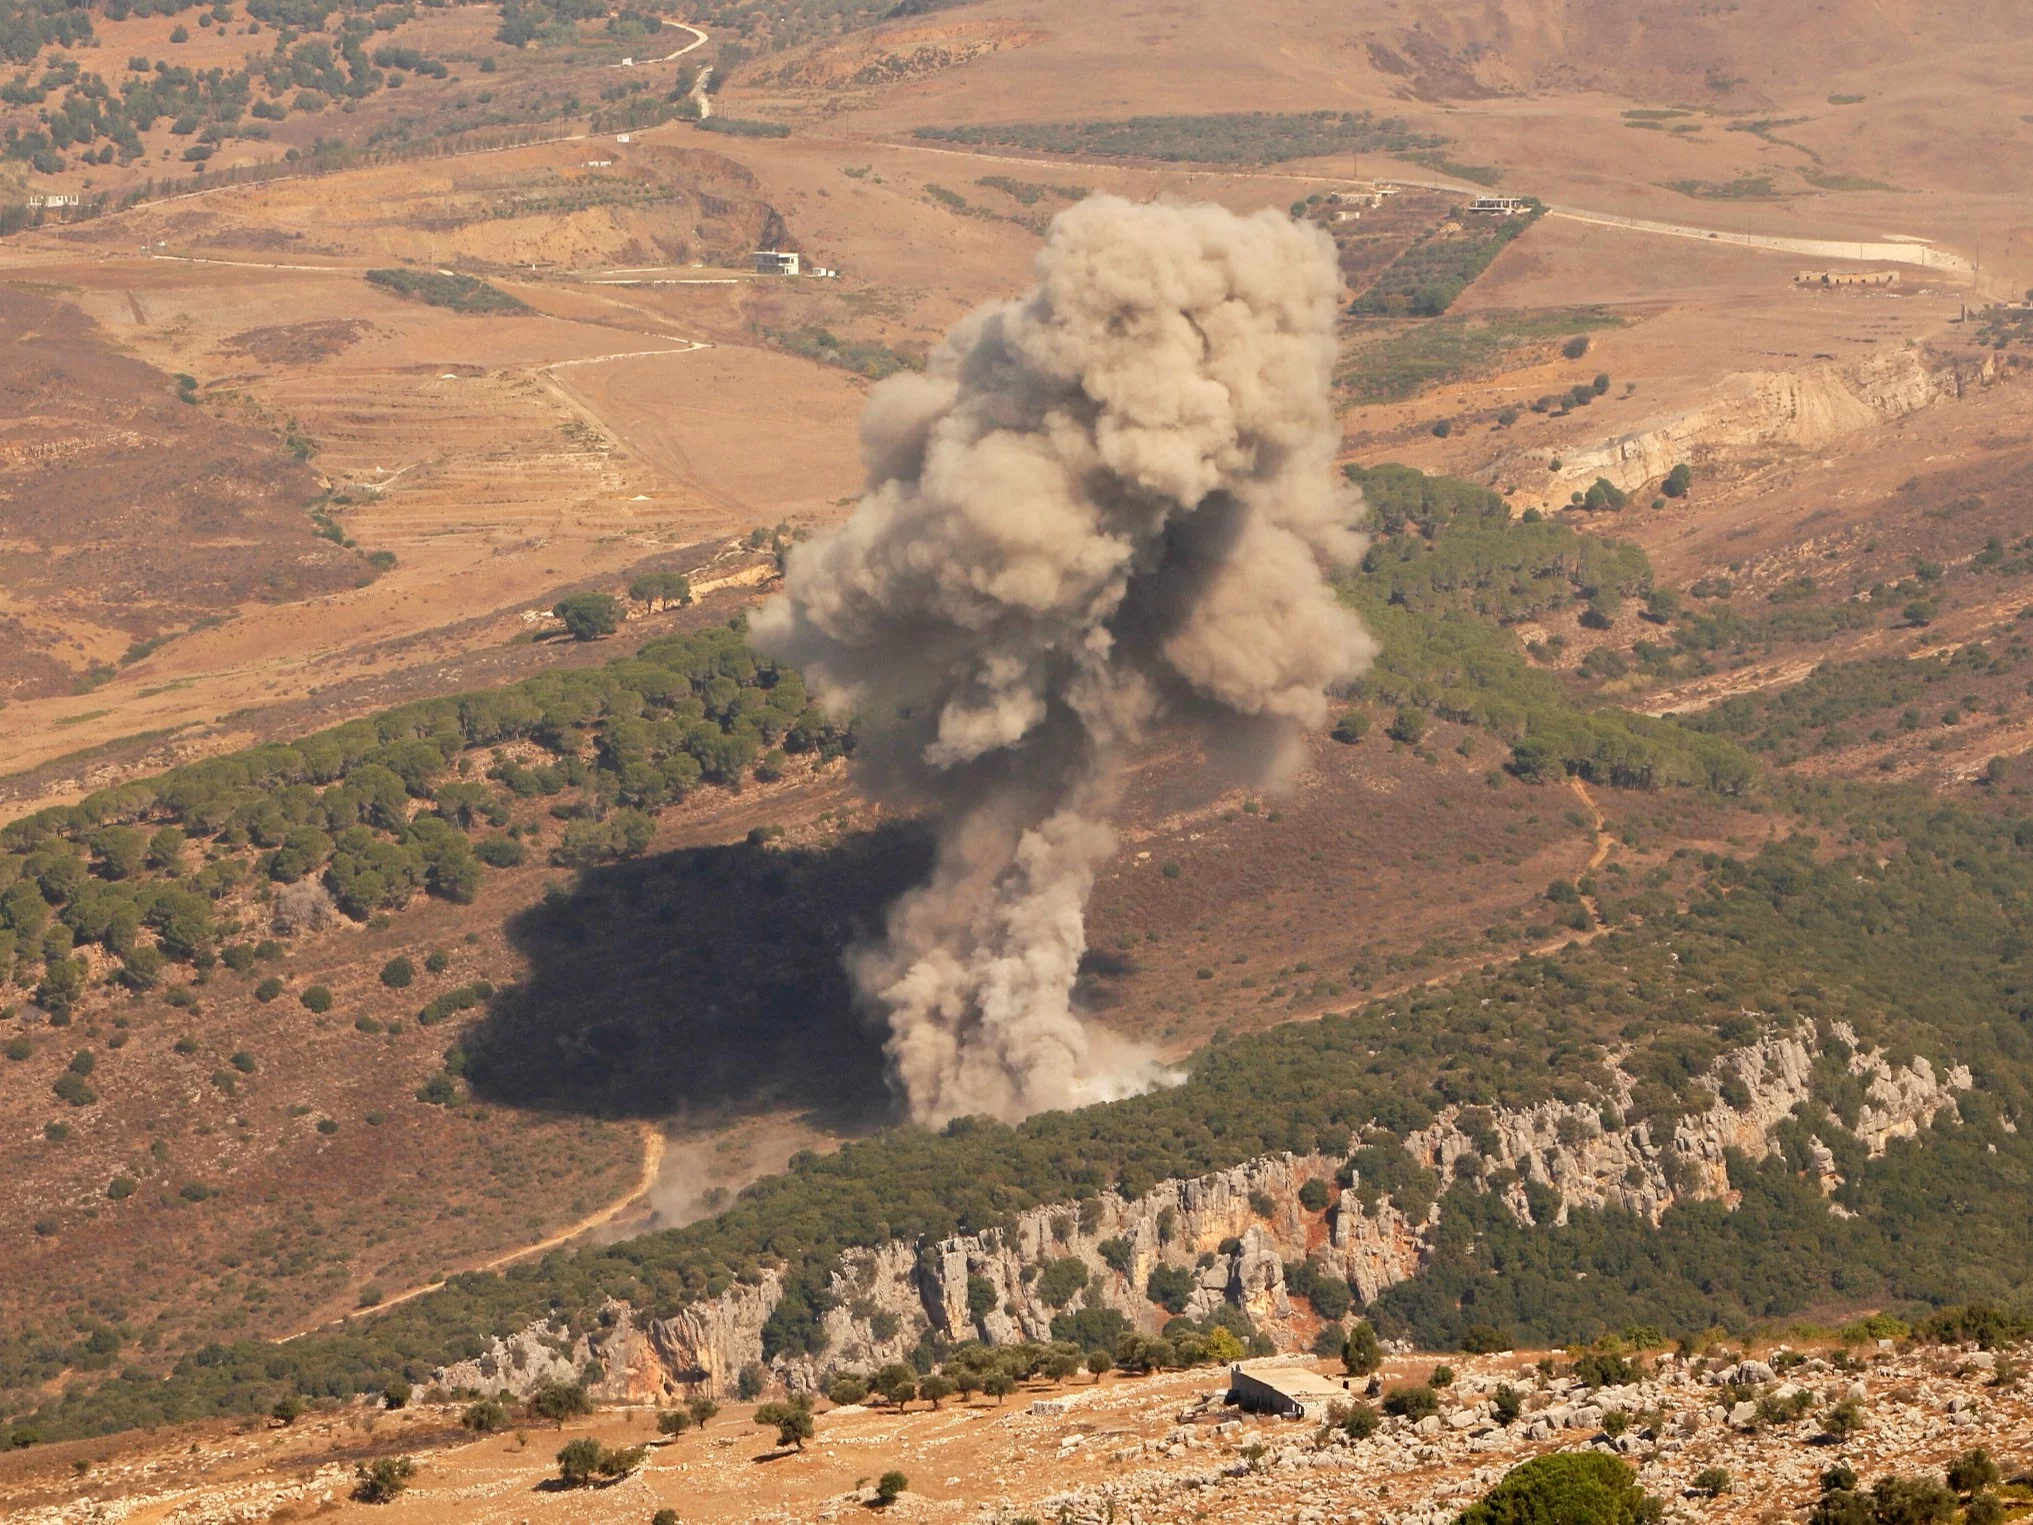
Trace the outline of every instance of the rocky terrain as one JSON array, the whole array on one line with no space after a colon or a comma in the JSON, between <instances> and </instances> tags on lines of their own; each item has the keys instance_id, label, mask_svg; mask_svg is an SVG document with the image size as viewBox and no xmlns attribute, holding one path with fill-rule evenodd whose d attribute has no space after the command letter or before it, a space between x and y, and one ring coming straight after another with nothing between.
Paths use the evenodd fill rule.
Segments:
<instances>
[{"instance_id":1,"label":"rocky terrain","mask_svg":"<svg viewBox=\"0 0 2033 1525\"><path fill-rule=\"evenodd\" d=\"M1668 1518L1715 1520L1786 1517L1818 1496L1822 1471L1845 1464L1866 1480L1884 1473L1938 1471L1950 1456L1979 1445L2003 1459L2008 1477L2023 1465L2030 1408L2024 1395L1995 1381L1999 1357L1987 1352L1898 1355L1887 1348L1852 1371L1782 1347L1772 1354L1792 1379L1783 1381L1765 1360L1659 1360L1656 1375L1624 1387L1586 1389L1571 1378L1537 1378L1512 1358L1460 1362L1445 1412L1415 1422L1392 1418L1367 1441L1267 1421L1243 1422L1201 1410L1215 1425L1186 1424L1111 1452L1127 1475L1048 1496L1033 1505L1041 1517L1081 1522L1190 1520L1215 1511L1225 1520L1370 1521L1417 1525L1451 1519L1519 1462L1543 1451L1593 1445L1630 1458L1645 1490L1668 1501ZM1758 1398L1784 1400L1808 1393L1817 1408L1854 1396L1870 1416L1866 1428L1847 1443L1833 1443L1816 1422L1760 1423ZM1532 1384L1520 1420L1506 1427L1494 1421L1490 1397L1505 1380ZM1694 1490L1694 1477L1717 1466L1730 1473L1730 1493L1711 1499ZM1601 1427L1612 1413L1633 1420L1613 1439Z\"/></svg>"},{"instance_id":2,"label":"rocky terrain","mask_svg":"<svg viewBox=\"0 0 2033 1525\"><path fill-rule=\"evenodd\" d=\"M1182 1313L1201 1320L1224 1306L1240 1309L1282 1351L1305 1351L1319 1334L1323 1320L1287 1292L1287 1266L1300 1262L1349 1285L1365 1304L1422 1269L1441 1223L1441 1207L1397 1202L1387 1189L1365 1206L1361 1169L1326 1156L1280 1153L1195 1179L1163 1181L1133 1202L1114 1192L1022 1213L1009 1230L851 1251L831 1276L823 1355L766 1354L765 1327L783 1295L784 1274L773 1268L666 1319L644 1319L624 1302L610 1302L600 1334L567 1335L541 1322L493 1344L487 1352L436 1372L440 1386L522 1396L542 1382L587 1380L612 1401L666 1400L694 1392L727 1398L744 1368L765 1368L790 1391L822 1392L835 1374L905 1361L924 1337L1003 1344L1052 1339L1053 1318L1081 1307L1113 1309L1148 1334L1174 1316L1145 1295L1153 1270L1190 1267L1195 1282ZM1718 1058L1708 1076L1716 1100L1657 1139L1649 1124L1607 1125L1631 1105L1631 1077L1613 1069L1613 1087L1596 1103L1547 1103L1529 1110L1454 1108L1401 1144L1428 1183L1497 1180L1512 1215L1529 1227L1537 1210L1564 1224L1569 1208L1618 1208L1656 1222L1677 1201L1735 1201L1726 1163L1732 1151L1755 1161L1776 1150L1772 1130L1811 1102L1819 1047L1810 1031L1773 1034ZM1965 1066L1938 1073L1922 1056L1899 1066L1857 1045L1854 1030L1836 1023L1830 1041L1864 1096L1847 1140L1878 1156L1892 1137L1912 1137L1972 1084ZM1818 1137L1809 1141L1825 1195L1842 1185L1835 1154ZM1068 1259L1079 1262L1079 1291L1056 1297L1043 1269Z\"/></svg>"},{"instance_id":3,"label":"rocky terrain","mask_svg":"<svg viewBox=\"0 0 2033 1525\"><path fill-rule=\"evenodd\" d=\"M639 1521L670 1505L686 1520L831 1521L865 1518L873 1474L895 1466L911 1484L893 1508L902 1518L1011 1525L1022 1519L1148 1525L1199 1520L1440 1525L1527 1458L1592 1447L1622 1455L1675 1521L1795 1520L1819 1493L1822 1472L1847 1465L1866 1483L1888 1473L1938 1475L1951 1457L1982 1446L2011 1483L2028 1466L2033 1402L2019 1384L2014 1353L1883 1341L1847 1348L1818 1343L1652 1359L1640 1381L1587 1389L1559 1353L1444 1358L1456 1373L1437 1413L1416 1421L1391 1417L1364 1440L1321 1423L1252 1417L1224 1404L1220 1369L1029 1387L999 1405L983 1398L937 1408L837 1407L820 1414L806 1450L777 1453L741 1406L674 1440L658 1443L649 1410L611 1410L555 1431L473 1439L455 1429L456 1408L427 1403L390 1415L361 1404L330 1408L285 1429L257 1424L230 1435L186 1433L47 1449L0 1466L0 1508L25 1525L142 1521L195 1525L357 1512L388 1520ZM546 1488L556 1447L579 1433L616 1445L651 1442L647 1463L624 1483L575 1493ZM356 1459L402 1453L419 1463L411 1491L393 1506L372 1511L347 1503ZM1379 1376L1384 1390L1429 1378L1436 1358L1395 1355ZM1822 1424L1833 1405L1855 1398L1862 1426L1838 1442ZM1518 1418L1502 1424L1494 1403L1500 1385L1522 1397ZM1694 1479L1716 1468L1728 1473L1728 1491L1709 1498Z\"/></svg>"}]
</instances>

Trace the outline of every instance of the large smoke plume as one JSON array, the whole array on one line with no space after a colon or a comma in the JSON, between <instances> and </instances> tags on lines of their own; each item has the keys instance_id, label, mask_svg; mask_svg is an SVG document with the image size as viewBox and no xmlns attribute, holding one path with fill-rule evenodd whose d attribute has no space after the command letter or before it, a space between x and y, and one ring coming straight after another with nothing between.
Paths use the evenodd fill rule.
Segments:
<instances>
[{"instance_id":1,"label":"large smoke plume","mask_svg":"<svg viewBox=\"0 0 2033 1525\"><path fill-rule=\"evenodd\" d=\"M974 1112L1006 1118L1132 1094L1166 1078L1150 1053L1081 1021L1071 1005L1093 875L1114 845L1107 821L1120 758L1157 723L1197 727L1204 744L1260 783L1288 764L1298 731L1324 720L1328 691L1366 666L1374 643L1328 588L1321 567L1359 555L1358 502L1337 484L1329 395L1338 284L1332 242L1280 215L1092 198L1056 218L1026 297L977 311L949 335L921 375L897 375L873 391L860 428L870 485L848 522L792 551L784 592L754 619L756 643L799 667L828 708L861 717L857 770L875 796L929 810L938 831L933 873L891 910L885 942L853 957L856 985L890 1021L887 1055L914 1117L931 1125Z\"/></svg>"}]
</instances>

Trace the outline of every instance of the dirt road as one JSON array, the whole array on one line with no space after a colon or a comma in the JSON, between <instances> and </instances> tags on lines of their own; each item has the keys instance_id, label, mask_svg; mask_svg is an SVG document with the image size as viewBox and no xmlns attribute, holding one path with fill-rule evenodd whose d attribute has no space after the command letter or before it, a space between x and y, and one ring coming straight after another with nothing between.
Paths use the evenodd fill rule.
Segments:
<instances>
[{"instance_id":1,"label":"dirt road","mask_svg":"<svg viewBox=\"0 0 2033 1525\"><path fill-rule=\"evenodd\" d=\"M616 68L646 66L674 61L690 53L707 42L709 38L706 32L688 23L666 21L667 25L692 34L694 40L673 52L658 58L638 60L630 59L608 67Z\"/></svg>"},{"instance_id":2,"label":"dirt road","mask_svg":"<svg viewBox=\"0 0 2033 1525\"><path fill-rule=\"evenodd\" d=\"M1549 208L1548 216L1584 223L1670 237L1700 240L1773 252L1792 253L1808 259L1913 265L1962 277L1974 276L1972 261L1917 240L1862 242L1843 240L1790 238L1710 229L1557 206Z\"/></svg>"},{"instance_id":3,"label":"dirt road","mask_svg":"<svg viewBox=\"0 0 2033 1525\"><path fill-rule=\"evenodd\" d=\"M1791 254L1814 260L1913 265L1964 278L1975 276L1972 261L1916 238L1867 241L1793 238L1737 232L1630 217L1567 206L1549 205L1547 215L1572 221L1656 235ZM1060 157L924 144L910 141L885 140L884 147L912 152L1027 165L1033 168L1064 160ZM1388 174L1374 176L1376 182L1474 196L1485 194L1484 189L1455 180ZM1219 166L1223 177L1274 180L1317 186L1336 176ZM1125 161L1143 169L1151 166Z\"/></svg>"},{"instance_id":4,"label":"dirt road","mask_svg":"<svg viewBox=\"0 0 2033 1525\"><path fill-rule=\"evenodd\" d=\"M547 1253L607 1224L634 1203L647 1196L658 1177L665 1150L665 1137L654 1124L642 1124L644 1159L636 1182L625 1195L541 1240L462 1269L462 1273L496 1271L520 1261ZM442 1279L385 1298L363 1313L378 1313L444 1287ZM344 1315L285 1335L278 1343L285 1343L342 1323L354 1315Z\"/></svg>"}]
</instances>

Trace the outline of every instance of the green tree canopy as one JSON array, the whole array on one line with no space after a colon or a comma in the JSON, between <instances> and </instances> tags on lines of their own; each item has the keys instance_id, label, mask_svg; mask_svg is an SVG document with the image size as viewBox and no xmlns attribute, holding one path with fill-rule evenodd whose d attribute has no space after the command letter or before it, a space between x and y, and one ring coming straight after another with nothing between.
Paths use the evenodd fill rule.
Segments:
<instances>
[{"instance_id":1,"label":"green tree canopy","mask_svg":"<svg viewBox=\"0 0 2033 1525\"><path fill-rule=\"evenodd\" d=\"M1599 1451L1558 1453L1533 1459L1512 1470L1480 1501L1461 1514L1456 1525L1637 1525L1659 1519L1664 1512L1660 1501L1643 1493L1629 1464Z\"/></svg>"},{"instance_id":2,"label":"green tree canopy","mask_svg":"<svg viewBox=\"0 0 2033 1525\"><path fill-rule=\"evenodd\" d=\"M553 615L562 621L575 641L588 641L612 634L619 628L623 612L618 600L605 593L582 593L568 596L553 607Z\"/></svg>"}]
</instances>

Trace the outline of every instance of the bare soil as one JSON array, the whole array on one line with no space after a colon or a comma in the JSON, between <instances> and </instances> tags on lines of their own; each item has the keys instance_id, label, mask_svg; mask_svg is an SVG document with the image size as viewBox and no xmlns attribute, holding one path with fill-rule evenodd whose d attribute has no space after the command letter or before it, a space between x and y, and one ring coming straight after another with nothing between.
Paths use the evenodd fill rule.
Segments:
<instances>
[{"instance_id":1,"label":"bare soil","mask_svg":"<svg viewBox=\"0 0 2033 1525\"><path fill-rule=\"evenodd\" d=\"M67 693L93 666L115 664L130 646L253 603L281 604L329 594L372 578L367 562L318 537L303 509L317 494L316 480L273 433L218 417L178 398L172 377L113 350L99 326L71 303L14 286L0 286L0 395L6 398L7 423L0 430L1 613L11 622L15 638L0 643L0 698L18 700Z\"/></svg>"},{"instance_id":2,"label":"bare soil","mask_svg":"<svg viewBox=\"0 0 2033 1525\"><path fill-rule=\"evenodd\" d=\"M876 1514L918 1520L1134 1516L1164 1525L1202 1519L1289 1520L1307 1511L1366 1517L1383 1512L1451 1517L1520 1461L1597 1444L1586 1426L1527 1439L1533 1417L1582 1395L1542 1391L1537 1362L1558 1363L1564 1352L1516 1352L1487 1356L1394 1355L1377 1375L1386 1390L1425 1381L1443 1361L1457 1375L1442 1407L1466 1422L1429 1436L1404 1434L1400 1423L1352 1445L1321 1424L1249 1415L1207 1399L1227 1388L1222 1368L1022 1386L1006 1401L952 1399L941 1405L822 1407L807 1445L779 1449L745 1403L674 1439L659 1439L651 1410L613 1410L582 1420L475 1439L456 1429L458 1405L426 1401L390 1414L359 1404L318 1410L293 1424L189 1425L159 1433L35 1448L0 1459L0 1494L15 1519L51 1525L98 1506L139 1522L244 1518L305 1519L348 1510L355 1466L382 1456L410 1456L416 1471L405 1495L373 1512L395 1522L642 1521L664 1508L696 1521L840 1522ZM2020 1500L2029 1408L2024 1391L1990 1383L1955 1352L1884 1353L1845 1375L1830 1371L1828 1347L1784 1345L1761 1353L1816 1356L1823 1393L1859 1385L1866 1422L1844 1442L1815 1437L1815 1421L1736 1428L1715 1417L1716 1388L1682 1381L1662 1388L1659 1442L1636 1442L1628 1454L1643 1489L1665 1500L1698 1502L1702 1518L1735 1523L1794 1518L1817 1498L1820 1471L1841 1462L1869 1481L1890 1473L1939 1477L1953 1456L1980 1445L2002 1468L2010 1501ZM557 1482L556 1452L582 1436L611 1448L646 1446L640 1470L613 1484L567 1490ZM1477 1423L1474 1404L1498 1382L1510 1383L1526 1404L1523 1419L1508 1429ZM1697 1473L1721 1465L1734 1485L1712 1498L1690 1488ZM876 1504L876 1478L901 1471L908 1489L887 1507ZM1944 1407L1954 1400L1969 1413L1951 1423ZM1310 1363L1331 1382L1339 1368Z\"/></svg>"}]
</instances>

